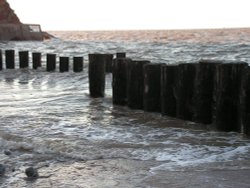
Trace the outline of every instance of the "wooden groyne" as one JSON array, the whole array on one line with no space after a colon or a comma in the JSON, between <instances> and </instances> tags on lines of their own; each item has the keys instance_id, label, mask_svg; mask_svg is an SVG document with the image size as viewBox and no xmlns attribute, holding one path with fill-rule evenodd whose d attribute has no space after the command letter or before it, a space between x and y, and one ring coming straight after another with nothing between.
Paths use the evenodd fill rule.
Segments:
<instances>
[{"instance_id":1,"label":"wooden groyne","mask_svg":"<svg viewBox=\"0 0 250 188\"><path fill-rule=\"evenodd\" d=\"M105 97L105 75L111 72L113 77L112 82L112 92L113 104L127 106L132 109L138 109L150 112L155 112L172 117L195 122L214 126L220 131L245 133L244 134L250 137L250 68L246 62L234 61L201 60L196 63L184 63L173 65L151 63L146 60L133 60L127 57L125 53L117 53L115 57L113 54L88 54L89 62L88 69L90 97ZM70 57L61 57L57 58L56 54L46 54L46 70L53 73L57 68L57 59L59 60L59 72L67 72L71 66L74 72L79 72L83 71L83 57L73 57L73 63L70 67ZM43 55L38 52L29 53L28 51L18 51L19 63L19 68L29 68L30 59L32 59L32 68L36 69L42 66L41 60ZM0 50L0 70L5 69L15 69L15 50ZM29 58L31 54L32 58Z\"/></svg>"},{"instance_id":2,"label":"wooden groyne","mask_svg":"<svg viewBox=\"0 0 250 188\"><path fill-rule=\"evenodd\" d=\"M15 50L11 49L10 50L6 50L4 51L0 50L0 70L7 69L13 69L17 68L16 63L19 63L19 67L20 69L29 68L37 69L42 67L42 53L38 52L21 51L17 52ZM73 72L81 72L83 71L84 63L84 58L83 56L73 57L72 60L73 61L70 65L70 57L66 57L62 56L57 57L57 54L53 54L49 53L45 54L46 58L45 67L46 65L46 71L51 72L53 72L57 70L57 65L58 63L58 68L60 72L66 72L70 71L70 67L72 67ZM18 54L18 58L16 58L17 53Z\"/></svg>"},{"instance_id":3,"label":"wooden groyne","mask_svg":"<svg viewBox=\"0 0 250 188\"><path fill-rule=\"evenodd\" d=\"M124 105L134 109L140 109L151 112L158 112L164 115L204 124L213 124L218 130L228 132L232 131L242 133L250 136L250 72L248 64L244 62L232 61L201 60L196 63L182 63L177 65L155 64L145 61L133 61L132 59L118 56L113 61L112 73L113 77L112 85L113 91L113 105ZM103 66L105 63L100 62L97 66ZM102 74L94 76L103 76L104 70Z\"/></svg>"}]
</instances>

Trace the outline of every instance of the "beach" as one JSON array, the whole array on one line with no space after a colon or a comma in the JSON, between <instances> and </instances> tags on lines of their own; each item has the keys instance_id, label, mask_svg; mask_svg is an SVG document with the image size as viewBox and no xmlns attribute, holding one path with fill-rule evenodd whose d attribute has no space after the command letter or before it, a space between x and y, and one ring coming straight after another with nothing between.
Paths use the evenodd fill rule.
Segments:
<instances>
[{"instance_id":1,"label":"beach","mask_svg":"<svg viewBox=\"0 0 250 188\"><path fill-rule=\"evenodd\" d=\"M31 64L26 69L19 69L18 56L16 55L16 69L3 69L0 73L0 86L1 90L0 105L0 163L6 166L5 175L0 177L0 187L73 187L171 187L175 188L184 187L238 187L247 188L250 184L250 140L244 134L233 132L221 132L216 130L213 125L205 125L181 120L155 113L146 112L112 104L112 74L106 74L105 98L91 98L89 94L88 71L88 53L109 53L126 52L127 57L139 60L148 60L154 63L176 64L181 62L190 63L204 59L241 61L250 62L250 29L209 30L129 31L50 31L57 38L40 42L34 41L0 42L0 50L12 49L16 51L42 52L42 67L33 71ZM70 56L70 72L60 73L57 66L55 72L46 72L46 53L56 53L58 62L58 56ZM79 73L72 72L72 60L73 56L84 56L84 71ZM25 169L31 166L38 169L39 177L31 180L26 178ZM7 156L6 151L11 152Z\"/></svg>"},{"instance_id":2,"label":"beach","mask_svg":"<svg viewBox=\"0 0 250 188\"><path fill-rule=\"evenodd\" d=\"M35 180L29 180L23 175L18 176L19 181L8 185L10 187L37 187L41 188L60 187L60 188L67 187L96 188L103 187L103 188L116 187L126 188L143 187L152 187L163 188L167 187L190 188L197 188L230 187L232 188L237 187L241 187L245 188L249 187L249 176L250 170L231 170L181 171L164 171L156 173L149 173L151 167L157 164L151 161L142 161L122 159L100 159L98 160L92 160L84 162L64 163L59 164L48 167L41 168L39 172L41 177ZM45 178L42 176L50 176Z\"/></svg>"}]
</instances>

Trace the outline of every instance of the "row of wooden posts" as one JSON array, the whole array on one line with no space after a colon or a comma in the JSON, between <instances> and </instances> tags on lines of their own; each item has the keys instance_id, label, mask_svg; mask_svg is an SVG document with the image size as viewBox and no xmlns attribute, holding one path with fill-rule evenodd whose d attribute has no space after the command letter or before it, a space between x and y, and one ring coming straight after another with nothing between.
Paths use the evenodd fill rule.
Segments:
<instances>
[{"instance_id":1,"label":"row of wooden posts","mask_svg":"<svg viewBox=\"0 0 250 188\"><path fill-rule=\"evenodd\" d=\"M5 50L5 68L8 69L15 69L15 50ZM46 54L46 70L50 72L51 71L55 71L56 69L56 58L57 58L56 54ZM19 67L22 68L28 68L29 66L29 51L20 51L18 52L19 58ZM84 58L82 57L73 57L73 71L75 72L79 72L83 71L84 62ZM32 65L33 69L36 69L42 66L42 54L39 52L33 52L32 55ZM65 72L69 71L69 57L59 57L59 71L61 72ZM0 51L0 70L4 69L3 68L3 54L1 49Z\"/></svg>"},{"instance_id":2,"label":"row of wooden posts","mask_svg":"<svg viewBox=\"0 0 250 188\"><path fill-rule=\"evenodd\" d=\"M201 60L196 63L183 63L176 65L158 64L140 60L136 61L125 57L125 53L121 57L117 56L114 60L106 54L89 54L89 85L91 97L104 97L105 83L105 66L109 64L113 77L112 84L113 100L113 104L118 105L125 105L133 109L138 109L150 112L158 112L165 115L185 120L206 124L214 124L218 130L230 132L231 131L243 133L250 136L250 69L247 63L243 62L228 62L212 60Z\"/></svg>"},{"instance_id":3,"label":"row of wooden posts","mask_svg":"<svg viewBox=\"0 0 250 188\"><path fill-rule=\"evenodd\" d=\"M250 137L250 69L247 63L243 62L228 62L212 60L202 60L197 63L185 63L173 65L150 63L150 61L137 60L137 61L127 58L125 53L117 53L116 58L111 54L89 54L89 88L91 97L104 97L105 85L105 73L112 73L113 77L112 82L113 104L118 105L126 105L132 109L139 109L150 112L158 112L164 115L205 124L214 124L218 130L242 132ZM5 64L6 69L15 69L15 50L5 50ZM29 67L29 51L19 51L19 68L25 68ZM47 54L47 58L46 65L47 71L55 71L56 67L56 54ZM79 72L83 71L83 57L73 57L73 72ZM60 57L59 62L59 68L60 72L69 71L69 57ZM41 53L34 52L32 56L33 69L41 68ZM2 51L0 49L0 70L3 69Z\"/></svg>"}]
</instances>

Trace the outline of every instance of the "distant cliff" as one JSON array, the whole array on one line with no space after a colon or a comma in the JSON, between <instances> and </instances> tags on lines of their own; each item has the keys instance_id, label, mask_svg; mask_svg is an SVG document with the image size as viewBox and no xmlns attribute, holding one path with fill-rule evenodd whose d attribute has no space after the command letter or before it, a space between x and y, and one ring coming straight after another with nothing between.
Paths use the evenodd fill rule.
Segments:
<instances>
[{"instance_id":1,"label":"distant cliff","mask_svg":"<svg viewBox=\"0 0 250 188\"><path fill-rule=\"evenodd\" d=\"M47 34L41 31L40 25L36 24L23 24L15 13L11 8L9 4L6 0L0 0L0 41L3 40L7 41L10 40L42 40L45 38L45 34Z\"/></svg>"},{"instance_id":2,"label":"distant cliff","mask_svg":"<svg viewBox=\"0 0 250 188\"><path fill-rule=\"evenodd\" d=\"M20 20L19 19L12 9L11 8L6 0L0 0L0 24L21 24Z\"/></svg>"}]
</instances>

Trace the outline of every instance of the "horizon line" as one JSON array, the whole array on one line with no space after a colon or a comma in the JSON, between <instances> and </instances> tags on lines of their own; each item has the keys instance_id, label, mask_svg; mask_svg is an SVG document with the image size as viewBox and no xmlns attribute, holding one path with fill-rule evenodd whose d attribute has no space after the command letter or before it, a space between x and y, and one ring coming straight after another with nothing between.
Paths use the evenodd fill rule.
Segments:
<instances>
[{"instance_id":1,"label":"horizon line","mask_svg":"<svg viewBox=\"0 0 250 188\"><path fill-rule=\"evenodd\" d=\"M66 31L64 32L71 31L173 31L178 30L182 31L195 30L226 30L243 29L250 29L250 25L249 27L223 27L205 28L178 28L160 29L128 29L50 29L42 30L47 32L50 31L55 31L53 32L60 31Z\"/></svg>"}]
</instances>

